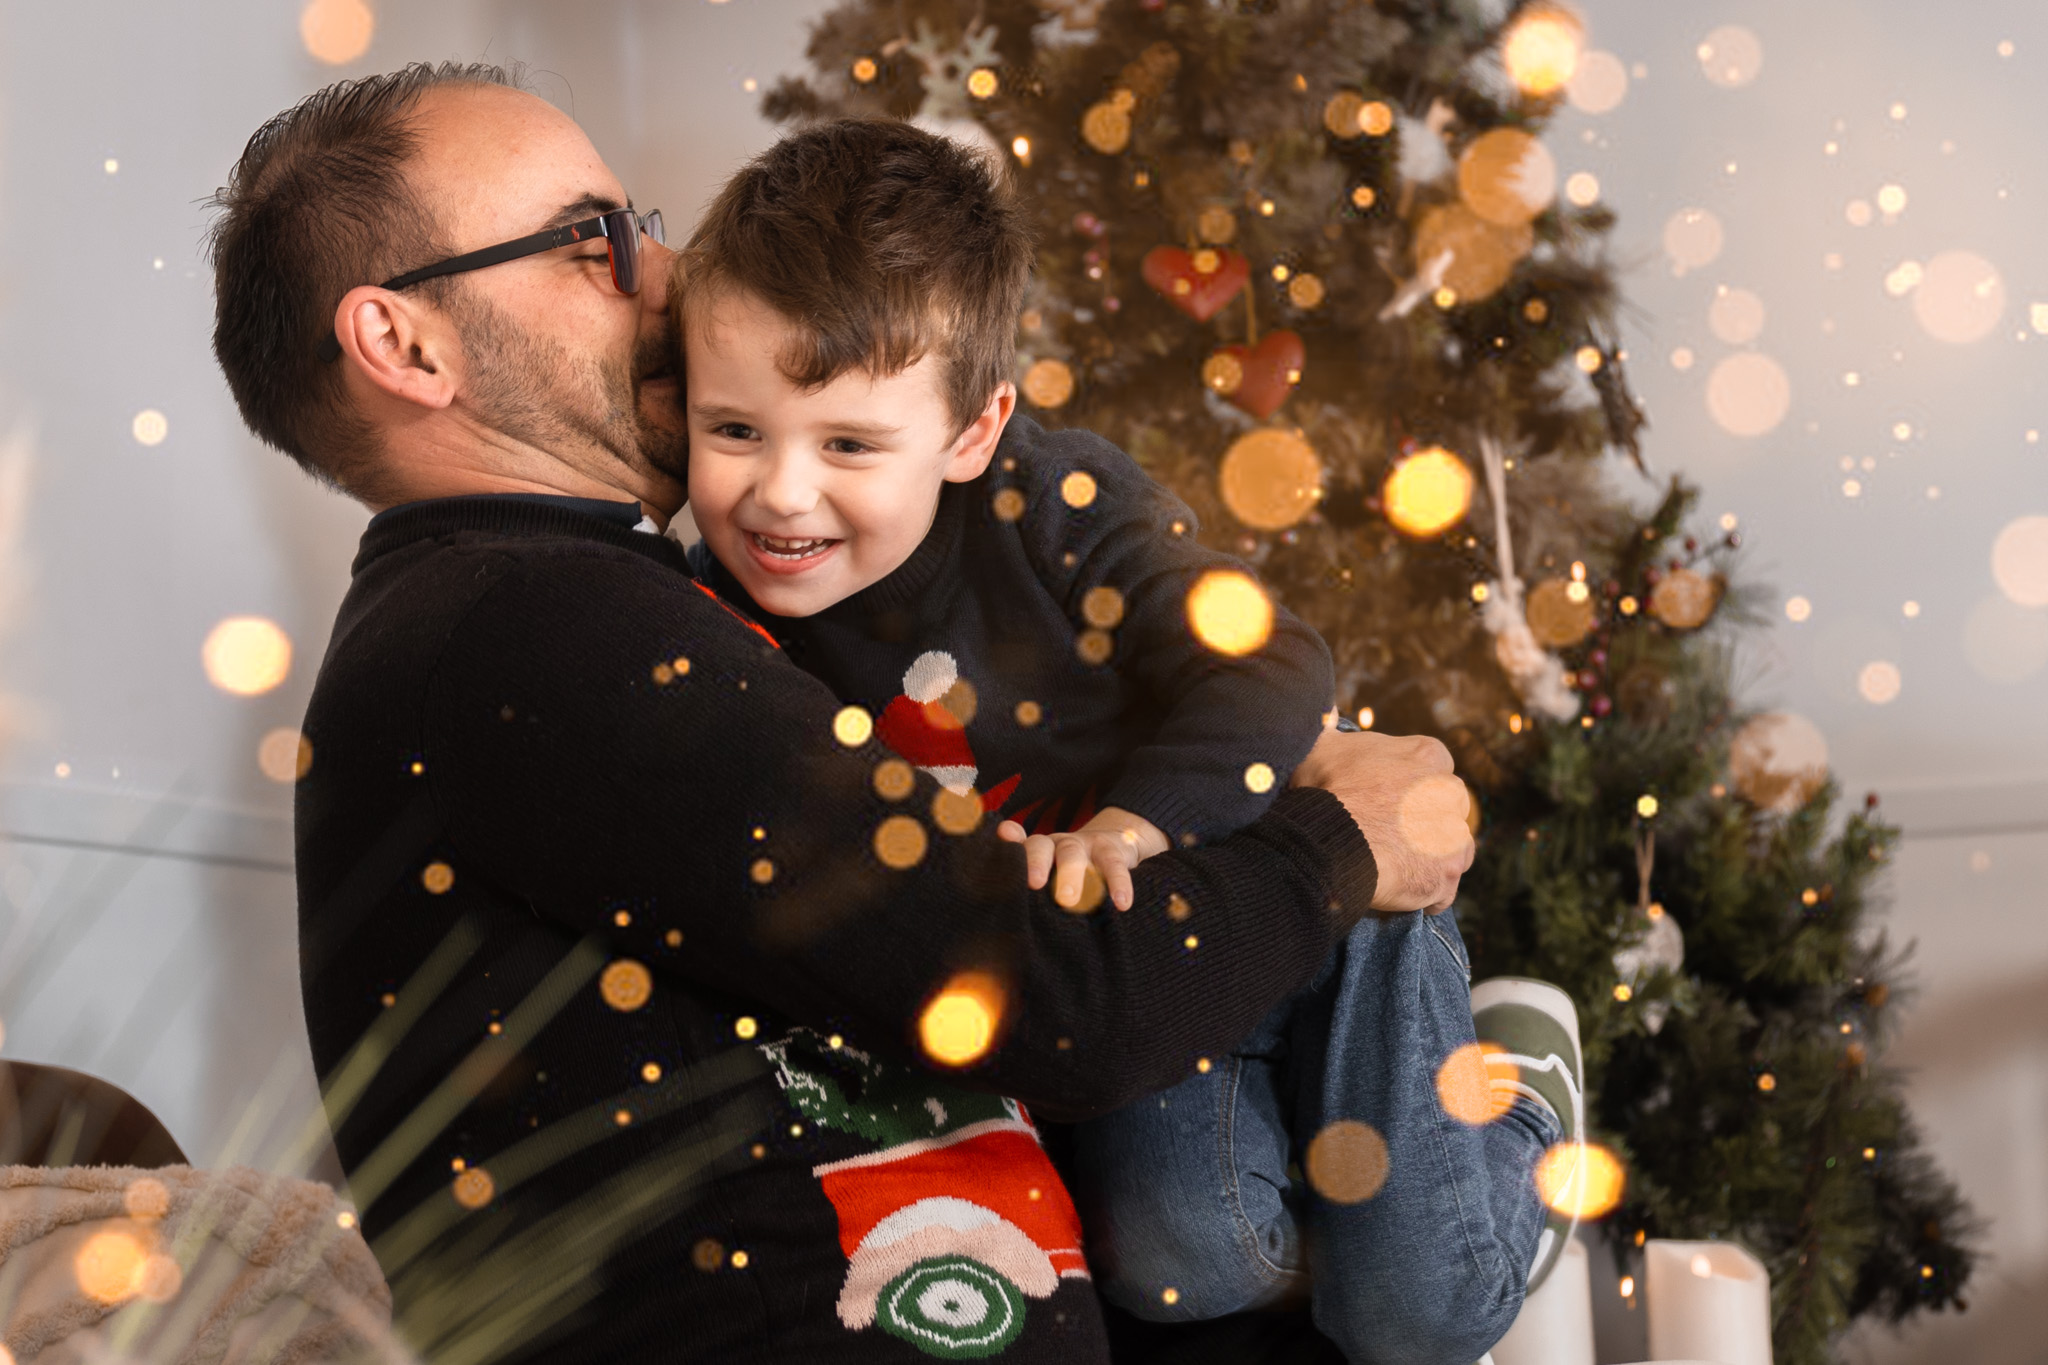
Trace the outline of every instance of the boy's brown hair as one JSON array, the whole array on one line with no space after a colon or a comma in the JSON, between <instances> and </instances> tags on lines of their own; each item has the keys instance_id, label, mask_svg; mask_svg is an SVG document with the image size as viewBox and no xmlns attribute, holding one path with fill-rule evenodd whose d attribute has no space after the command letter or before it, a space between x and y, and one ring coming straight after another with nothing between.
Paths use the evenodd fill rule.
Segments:
<instances>
[{"instance_id":1,"label":"boy's brown hair","mask_svg":"<svg viewBox=\"0 0 2048 1365\"><path fill-rule=\"evenodd\" d=\"M1010 178L999 158L901 122L851 119L822 122L786 137L731 178L710 206L674 267L685 315L728 293L749 293L790 321L792 336L777 365L792 383L814 389L856 368L878 377L899 373L928 354L940 358L940 393L961 430L981 414L997 386L1013 377L1016 326L1033 260L1031 235Z\"/></svg>"}]
</instances>

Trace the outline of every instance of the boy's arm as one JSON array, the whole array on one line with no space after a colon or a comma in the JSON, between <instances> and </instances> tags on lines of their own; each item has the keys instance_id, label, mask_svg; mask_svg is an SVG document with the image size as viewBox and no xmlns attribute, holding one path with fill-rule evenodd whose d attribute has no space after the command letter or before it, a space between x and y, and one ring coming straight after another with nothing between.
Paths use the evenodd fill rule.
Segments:
<instances>
[{"instance_id":1,"label":"boy's arm","mask_svg":"<svg viewBox=\"0 0 2048 1365\"><path fill-rule=\"evenodd\" d=\"M1205 574L1218 571L1252 573L1242 562L1197 543L1194 513L1112 445L1086 432L1045 432L1018 418L1017 468L1008 474L1026 495L1026 511L1016 526L1043 584L1062 603L1078 635L1114 615L1109 662L1146 691L1164 715L1152 740L1134 751L1101 803L1143 818L1174 843L1217 838L1249 823L1269 806L1314 742L1335 690L1330 651L1315 632L1275 603L1271 635L1260 648L1233 658L1203 644L1189 623L1188 595ZM1092 481L1093 498L1075 507L1068 478L1078 472Z\"/></svg>"}]
</instances>

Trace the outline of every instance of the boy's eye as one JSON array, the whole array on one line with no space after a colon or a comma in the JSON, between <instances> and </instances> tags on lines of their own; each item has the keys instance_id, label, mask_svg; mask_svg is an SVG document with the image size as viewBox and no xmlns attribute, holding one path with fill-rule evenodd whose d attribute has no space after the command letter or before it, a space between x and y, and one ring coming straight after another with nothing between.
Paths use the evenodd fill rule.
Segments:
<instances>
[{"instance_id":1,"label":"boy's eye","mask_svg":"<svg viewBox=\"0 0 2048 1365\"><path fill-rule=\"evenodd\" d=\"M752 439L756 434L752 428L743 424L727 422L712 427L712 434L729 439L742 441Z\"/></svg>"},{"instance_id":2,"label":"boy's eye","mask_svg":"<svg viewBox=\"0 0 2048 1365\"><path fill-rule=\"evenodd\" d=\"M835 438L827 442L830 451L836 454L851 455L868 453L870 449L865 443L851 438Z\"/></svg>"}]
</instances>

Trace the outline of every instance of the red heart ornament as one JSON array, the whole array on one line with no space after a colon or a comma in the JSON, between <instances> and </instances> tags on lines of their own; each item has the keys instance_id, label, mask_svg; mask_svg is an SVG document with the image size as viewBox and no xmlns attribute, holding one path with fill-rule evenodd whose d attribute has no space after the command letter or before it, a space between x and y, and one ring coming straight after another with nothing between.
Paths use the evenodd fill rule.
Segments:
<instances>
[{"instance_id":1,"label":"red heart ornament","mask_svg":"<svg viewBox=\"0 0 2048 1365\"><path fill-rule=\"evenodd\" d=\"M1230 345L1219 348L1216 354L1232 356L1239 361L1243 377L1236 389L1220 396L1262 421L1283 404L1299 381L1305 362L1305 346L1301 337L1292 330L1281 329L1270 333L1253 347Z\"/></svg>"},{"instance_id":2,"label":"red heart ornament","mask_svg":"<svg viewBox=\"0 0 2048 1365\"><path fill-rule=\"evenodd\" d=\"M1244 255L1227 249L1205 248L1193 253L1179 247L1159 246L1147 253L1140 266L1143 279L1174 306L1198 321L1207 321L1234 298L1249 280L1250 262ZM1205 271L1198 267L1213 261L1213 269Z\"/></svg>"}]
</instances>

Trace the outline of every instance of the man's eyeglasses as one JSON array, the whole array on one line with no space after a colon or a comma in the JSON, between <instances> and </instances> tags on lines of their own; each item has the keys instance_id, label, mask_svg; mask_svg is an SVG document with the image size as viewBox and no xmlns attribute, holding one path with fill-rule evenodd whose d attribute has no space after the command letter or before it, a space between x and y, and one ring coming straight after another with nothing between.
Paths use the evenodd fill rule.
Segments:
<instances>
[{"instance_id":1,"label":"man's eyeglasses","mask_svg":"<svg viewBox=\"0 0 2048 1365\"><path fill-rule=\"evenodd\" d=\"M379 287L391 290L401 289L428 279L472 271L600 237L606 240L612 281L621 294L634 295L641 289L640 238L643 233L659 245L666 241L662 213L657 209L642 215L629 207L606 212L594 217L446 259L384 281ZM320 341L318 351L321 360L331 362L343 354L338 340L331 332Z\"/></svg>"}]
</instances>

